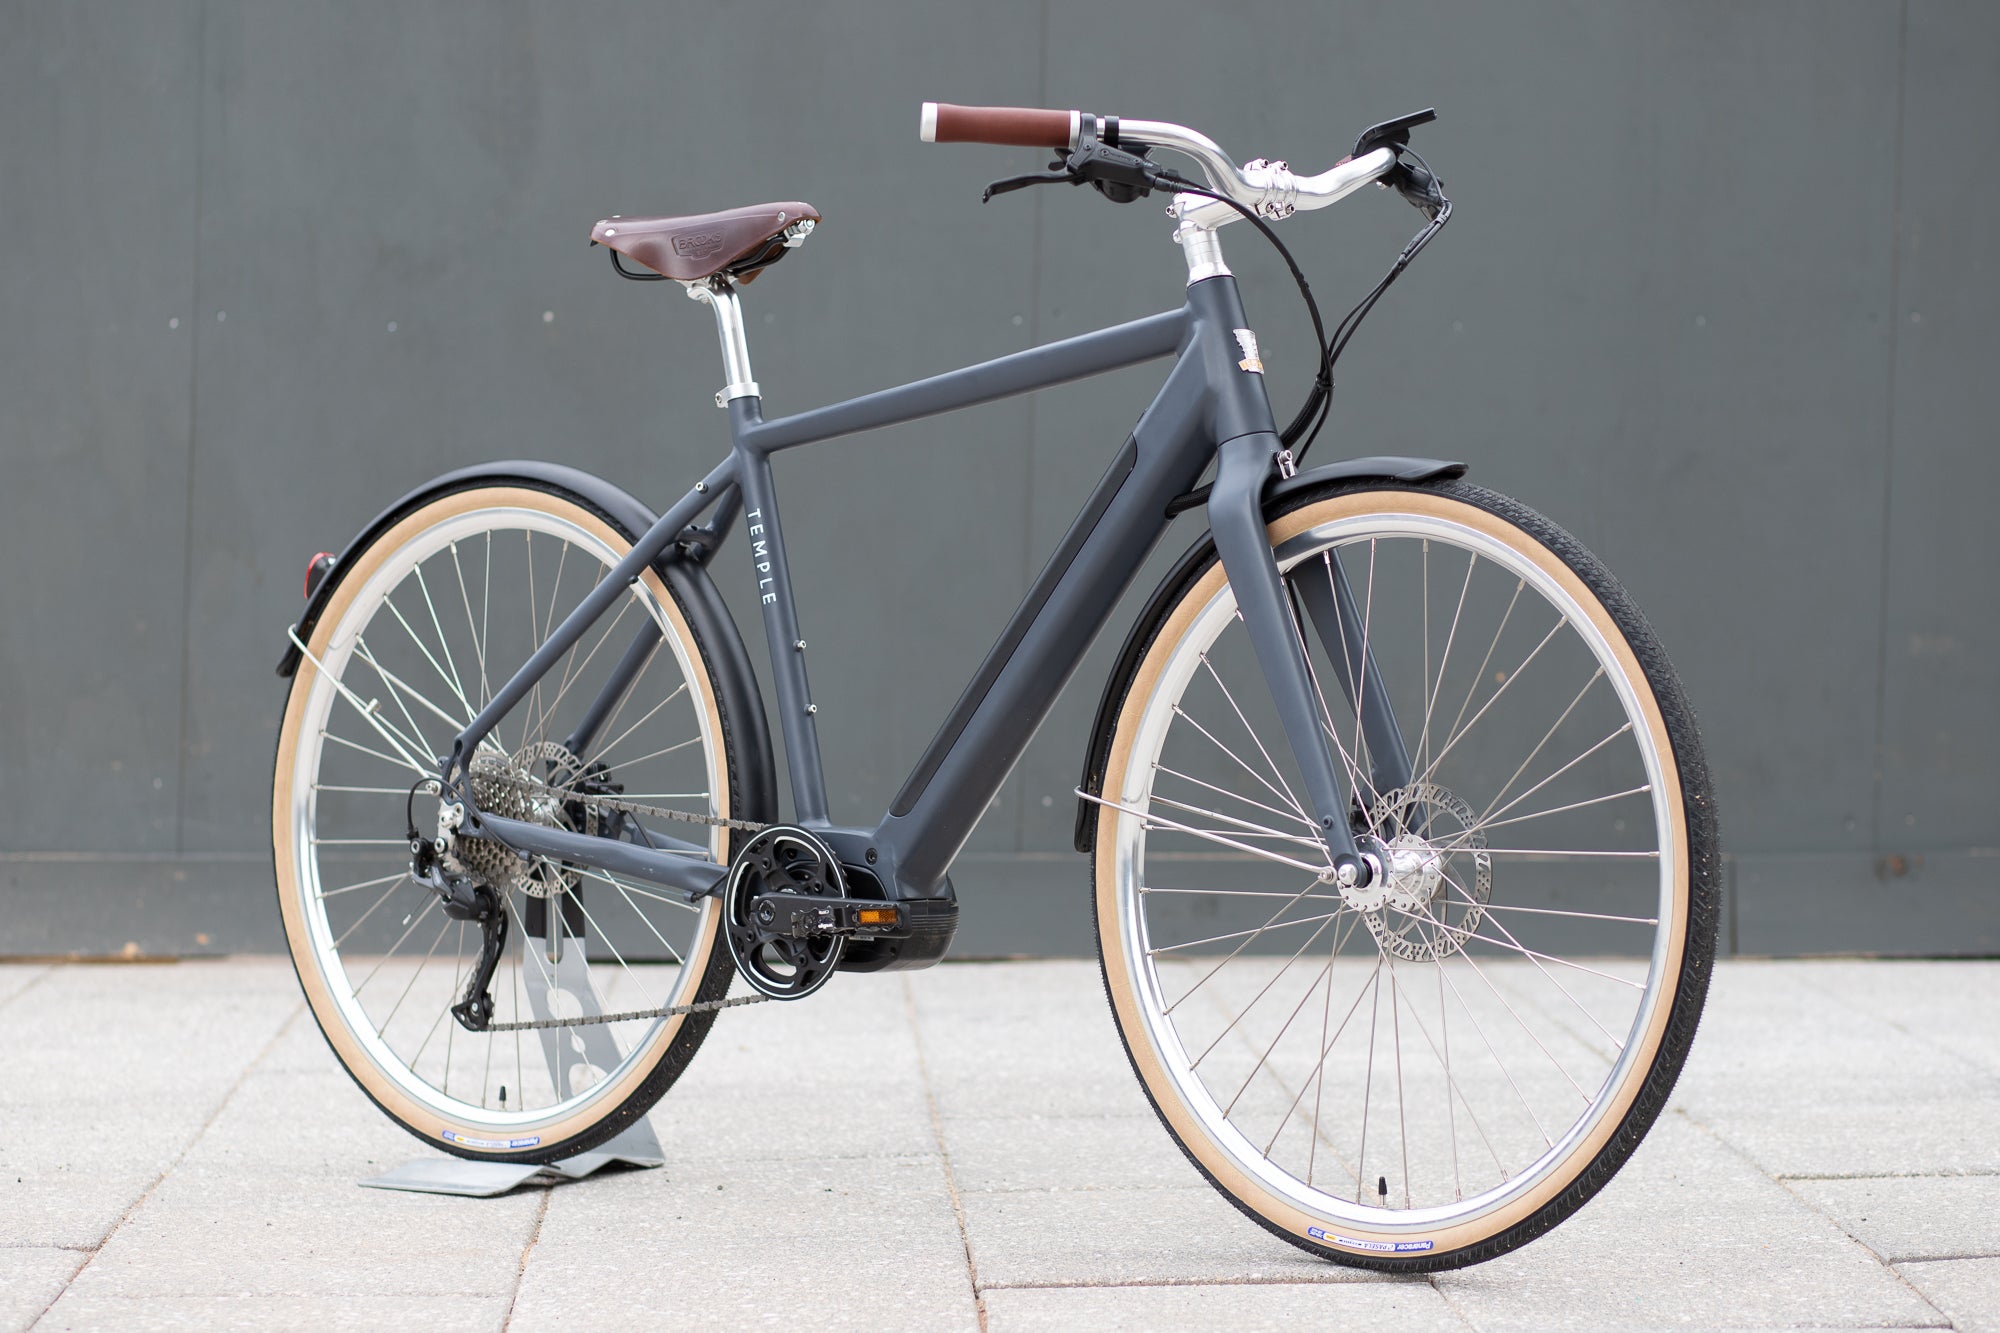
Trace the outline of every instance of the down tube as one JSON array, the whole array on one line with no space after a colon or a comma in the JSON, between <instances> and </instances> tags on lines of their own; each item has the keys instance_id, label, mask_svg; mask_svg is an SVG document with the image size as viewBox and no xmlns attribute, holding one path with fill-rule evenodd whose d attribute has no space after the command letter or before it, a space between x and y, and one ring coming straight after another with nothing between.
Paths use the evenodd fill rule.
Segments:
<instances>
[{"instance_id":1,"label":"down tube","mask_svg":"<svg viewBox=\"0 0 2000 1333\"><path fill-rule=\"evenodd\" d=\"M890 850L901 894L928 895L942 878L1169 522L1164 511L1170 500L1192 488L1214 453L1201 334L1198 329L1156 399L1028 595L875 832L876 840Z\"/></svg>"}]
</instances>

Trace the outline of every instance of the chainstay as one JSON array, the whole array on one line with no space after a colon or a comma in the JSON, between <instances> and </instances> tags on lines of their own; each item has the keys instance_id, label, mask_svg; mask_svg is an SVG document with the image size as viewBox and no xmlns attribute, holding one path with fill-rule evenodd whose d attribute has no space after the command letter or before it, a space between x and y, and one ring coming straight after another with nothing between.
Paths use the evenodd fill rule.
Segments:
<instances>
[{"instance_id":1,"label":"chainstay","mask_svg":"<svg viewBox=\"0 0 2000 1333\"><path fill-rule=\"evenodd\" d=\"M614 796L560 787L517 775L487 771L480 774L481 780L511 786L534 795L556 798L563 801L578 801L604 809L674 821L755 833L764 831L768 824L622 800Z\"/></svg>"},{"instance_id":2,"label":"chainstay","mask_svg":"<svg viewBox=\"0 0 2000 1333\"><path fill-rule=\"evenodd\" d=\"M492 1033L577 1027L703 1013L768 1001L772 997L760 994L661 1007L657 1009L555 1019L533 1020L491 1024L479 1029L483 1033Z\"/></svg>"}]
</instances>

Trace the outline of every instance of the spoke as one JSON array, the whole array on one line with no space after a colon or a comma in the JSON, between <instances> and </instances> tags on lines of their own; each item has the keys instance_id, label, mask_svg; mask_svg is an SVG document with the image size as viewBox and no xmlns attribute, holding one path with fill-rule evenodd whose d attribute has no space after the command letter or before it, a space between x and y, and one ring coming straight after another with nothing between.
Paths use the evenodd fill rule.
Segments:
<instances>
[{"instance_id":1,"label":"spoke","mask_svg":"<svg viewBox=\"0 0 2000 1333\"><path fill-rule=\"evenodd\" d=\"M1376 1034L1379 1018L1380 968L1375 973L1368 1048L1367 1070L1364 1082L1363 1117L1356 1175L1357 1186L1355 1202L1359 1205L1365 1186L1365 1156L1372 1099L1372 1073Z\"/></svg>"},{"instance_id":2,"label":"spoke","mask_svg":"<svg viewBox=\"0 0 2000 1333\"><path fill-rule=\"evenodd\" d=\"M1324 1067L1327 1059L1357 1011L1361 999L1369 994L1372 984L1378 984L1383 962L1378 954L1375 965L1363 981L1341 1023L1332 1036L1322 1047L1314 1069L1301 1083L1299 1091L1281 1119L1279 1125L1280 1130L1303 1098L1305 1087L1323 1077ZM1267 1158L1278 1137L1275 1132L1263 1151ZM1346 1168L1355 1176L1359 1190L1360 1177L1356 1168ZM1319 1133L1315 1116L1315 1137Z\"/></svg>"},{"instance_id":3,"label":"spoke","mask_svg":"<svg viewBox=\"0 0 2000 1333\"><path fill-rule=\"evenodd\" d=\"M1481 847L1475 849L1482 855L1595 858L1644 859L1658 859L1662 853L1655 851L1575 850L1540 848L1532 849Z\"/></svg>"},{"instance_id":4,"label":"spoke","mask_svg":"<svg viewBox=\"0 0 2000 1333\"><path fill-rule=\"evenodd\" d=\"M391 680L389 674L375 660L366 647L364 637L357 634L355 652L374 669L378 677L389 690L390 696L404 717L409 729L407 738L410 746L422 754L433 755L438 753L416 722L404 699L403 694Z\"/></svg>"},{"instance_id":5,"label":"spoke","mask_svg":"<svg viewBox=\"0 0 2000 1333\"><path fill-rule=\"evenodd\" d=\"M465 695L462 681L458 673L450 648L424 575L421 563L412 567L439 641L439 645L451 674L451 680L455 694L468 709L468 718L475 713Z\"/></svg>"},{"instance_id":6,"label":"spoke","mask_svg":"<svg viewBox=\"0 0 2000 1333\"><path fill-rule=\"evenodd\" d=\"M361 983L352 988L351 994L358 1000L360 993L417 928L424 923L431 911L437 907L441 900L432 896L421 911L414 914L406 923L403 932L378 961Z\"/></svg>"},{"instance_id":7,"label":"spoke","mask_svg":"<svg viewBox=\"0 0 2000 1333\"><path fill-rule=\"evenodd\" d=\"M1599 679L1606 673L1600 664L1589 679L1512 774L1495 794L1485 810L1474 822L1478 824L1488 819L1507 792L1538 755Z\"/></svg>"},{"instance_id":8,"label":"spoke","mask_svg":"<svg viewBox=\"0 0 2000 1333\"><path fill-rule=\"evenodd\" d=\"M1148 956L1177 951L1232 939L1257 936L1268 930L1308 924L1314 924L1331 919L1347 909L1341 908L1329 913L1308 917L1270 923L1245 931L1239 931L1173 945L1153 947L1147 950Z\"/></svg>"},{"instance_id":9,"label":"spoke","mask_svg":"<svg viewBox=\"0 0 2000 1333\"><path fill-rule=\"evenodd\" d=\"M1470 1101L1462 1088L1458 1086L1451 1072L1449 1057L1448 1030L1444 1053L1439 1056L1438 1043L1432 1040L1413 1002L1409 1006L1413 1021L1433 1053L1445 1067L1447 1086L1446 1100L1451 1127L1455 1188L1459 1198L1463 1198L1463 1187L1459 1175L1459 1163L1455 1132L1455 1110L1451 1094L1456 1091L1458 1102L1466 1107L1468 1116L1505 1180L1509 1175L1505 1165L1480 1122ZM1438 966L1440 985L1439 989L1441 1030L1447 1022L1447 1012L1444 1002L1444 987L1447 981L1441 959L1433 959ZM1497 1051L1494 1056L1498 1061Z\"/></svg>"},{"instance_id":10,"label":"spoke","mask_svg":"<svg viewBox=\"0 0 2000 1333\"><path fill-rule=\"evenodd\" d=\"M356 650L383 679L393 689L405 694L451 727L456 732L464 729L472 720L472 716L454 717L397 675L382 667L365 643L365 637L357 635ZM417 727L412 718L411 725L413 730Z\"/></svg>"},{"instance_id":11,"label":"spoke","mask_svg":"<svg viewBox=\"0 0 2000 1333\"><path fill-rule=\"evenodd\" d=\"M327 791L332 792L370 794L383 794L404 797L408 795L408 789L403 787L385 787L337 785L312 783L310 789L315 792Z\"/></svg>"},{"instance_id":12,"label":"spoke","mask_svg":"<svg viewBox=\"0 0 2000 1333\"><path fill-rule=\"evenodd\" d=\"M383 1038L387 1027L404 1002L450 928L451 923L448 917L441 925L438 933L423 959L418 963L397 1000L376 1030L377 1038ZM408 1063L413 1066L416 1059L414 1055Z\"/></svg>"},{"instance_id":13,"label":"spoke","mask_svg":"<svg viewBox=\"0 0 2000 1333\"><path fill-rule=\"evenodd\" d=\"M1471 955L1461 951L1458 956L1464 959L1468 965L1500 1002L1510 1015L1514 1017L1523 1030L1562 1075L1586 1102L1590 1100L1589 1095L1570 1075L1566 1069L1521 1017L1504 995L1498 989ZM1540 1128L1538 1117L1536 1126ZM1468 1006L1468 1015L1471 1012ZM1544 1130L1545 1141L1547 1136ZM1505 1068L1503 1063L1503 1073Z\"/></svg>"},{"instance_id":14,"label":"spoke","mask_svg":"<svg viewBox=\"0 0 2000 1333\"><path fill-rule=\"evenodd\" d=\"M1314 990L1318 989L1319 974L1316 974L1283 1024L1270 1042L1259 1055L1228 1105L1223 1108L1223 1115L1226 1120L1233 1112L1234 1107L1247 1090L1259 1072L1269 1069L1270 1057L1304 1007ZM1288 1110L1279 1120L1271 1141L1273 1144L1289 1119L1290 1114ZM1321 971L1330 973L1333 961L1331 955ZM1284 1080L1273 1070L1270 1075L1283 1088ZM1320 931L1315 931L1313 939L1317 939ZM1268 1144L1264 1155L1269 1156ZM1308 940L1307 948L1313 941ZM1245 1035L1246 1043L1249 1038Z\"/></svg>"},{"instance_id":15,"label":"spoke","mask_svg":"<svg viewBox=\"0 0 2000 1333\"><path fill-rule=\"evenodd\" d=\"M607 933L590 912L588 905L581 895L575 895L575 900L589 927L597 932L597 937L611 952L616 961L640 992L647 1006L655 1008L661 1007L642 977L633 969ZM556 910L556 903L551 899L551 910ZM578 947L585 947L579 939ZM585 964L587 969L588 965L586 956Z\"/></svg>"},{"instance_id":16,"label":"spoke","mask_svg":"<svg viewBox=\"0 0 2000 1333\"><path fill-rule=\"evenodd\" d=\"M1592 919L1652 926L1658 926L1658 918L1641 918L1626 916L1506 905L1489 902L1483 905L1485 911L1498 910L1556 916Z\"/></svg>"},{"instance_id":17,"label":"spoke","mask_svg":"<svg viewBox=\"0 0 2000 1333\"><path fill-rule=\"evenodd\" d=\"M455 539L449 545L455 573L479 670L480 698L482 706L492 697L487 672L487 646L482 639L471 607L469 593ZM482 1086L482 1099L485 1094Z\"/></svg>"},{"instance_id":18,"label":"spoke","mask_svg":"<svg viewBox=\"0 0 2000 1333\"><path fill-rule=\"evenodd\" d=\"M1448 1025L1448 1010L1445 1003L1442 970L1442 958L1434 952L1433 959L1439 974L1438 995L1440 1006L1440 1024L1443 1047L1442 1061L1447 1085L1445 1098L1448 1115L1448 1131L1453 1163L1455 1200L1463 1200L1463 1188L1456 1137L1454 1092L1458 1090L1451 1070ZM1413 1019L1429 1044L1429 1036L1413 1010ZM1468 1103L1468 1114L1473 1114Z\"/></svg>"},{"instance_id":19,"label":"spoke","mask_svg":"<svg viewBox=\"0 0 2000 1333\"><path fill-rule=\"evenodd\" d=\"M317 892L315 898L320 900L383 884L395 882L407 877L408 871L401 871L374 879L347 885L334 889Z\"/></svg>"},{"instance_id":20,"label":"spoke","mask_svg":"<svg viewBox=\"0 0 2000 1333\"><path fill-rule=\"evenodd\" d=\"M701 737L697 735L684 741L676 743L631 759L621 760L616 764L605 765L605 772L610 773L642 763L701 743Z\"/></svg>"},{"instance_id":21,"label":"spoke","mask_svg":"<svg viewBox=\"0 0 2000 1333\"><path fill-rule=\"evenodd\" d=\"M1511 948L1526 956L1549 982L1556 987L1617 1050L1623 1052L1625 1043L1613 1034L1542 964L1543 960L1558 963L1644 992L1646 986L1560 958L1539 953L1520 944L1504 924L1497 919L1487 918L1506 938L1505 942L1478 934L1476 930L1464 932L1463 938L1476 939L1496 947ZM1445 882L1470 901L1470 895L1446 872ZM1430 916L1427 909L1423 915Z\"/></svg>"},{"instance_id":22,"label":"spoke","mask_svg":"<svg viewBox=\"0 0 2000 1333\"><path fill-rule=\"evenodd\" d=\"M327 671L320 659L313 655L293 631L289 636L292 642L320 674L333 684L338 694L350 704L402 757L400 762L427 776L429 771L406 751L395 735L376 714L379 710L379 700L364 705L355 693L338 677ZM323 727L322 735L394 765L400 761L340 737Z\"/></svg>"},{"instance_id":23,"label":"spoke","mask_svg":"<svg viewBox=\"0 0 2000 1333\"><path fill-rule=\"evenodd\" d=\"M1546 1146L1553 1147L1553 1140L1541 1123L1533 1108L1514 1079L1512 1074L1478 1021L1477 1016L1466 1001L1440 960L1440 975L1460 1004L1489 1053L1528 1114L1538 1133L1544 1140ZM1495 1160L1500 1166L1504 1181L1509 1174L1496 1153ZM1470 1101L1461 1092L1461 1098L1467 1106L1468 1114L1472 1112Z\"/></svg>"},{"instance_id":24,"label":"spoke","mask_svg":"<svg viewBox=\"0 0 2000 1333\"><path fill-rule=\"evenodd\" d=\"M1228 688L1214 668L1204 652L1198 659L1222 691L1230 707L1271 770L1280 787L1284 788L1285 798L1296 808L1303 809L1302 805L1286 783L1279 768L1250 724Z\"/></svg>"},{"instance_id":25,"label":"spoke","mask_svg":"<svg viewBox=\"0 0 2000 1333\"><path fill-rule=\"evenodd\" d=\"M1392 1035L1398 1106L1399 1126L1406 1211L1412 1206L1409 1176L1407 1119L1405 1109L1404 1086L1400 1053L1400 1008L1398 981L1392 958L1388 962L1392 999Z\"/></svg>"},{"instance_id":26,"label":"spoke","mask_svg":"<svg viewBox=\"0 0 2000 1333\"><path fill-rule=\"evenodd\" d=\"M1172 708L1174 713L1185 720L1201 734L1212 742L1269 791L1274 797L1289 804L1303 819L1305 812L1288 793L1281 791L1266 780L1233 751L1175 703Z\"/></svg>"},{"instance_id":27,"label":"spoke","mask_svg":"<svg viewBox=\"0 0 2000 1333\"><path fill-rule=\"evenodd\" d=\"M407 847L407 840L396 838L325 838L313 837L308 839L309 845L322 846L384 846Z\"/></svg>"},{"instance_id":28,"label":"spoke","mask_svg":"<svg viewBox=\"0 0 2000 1333\"><path fill-rule=\"evenodd\" d=\"M1440 659L1438 672L1425 704L1423 727L1418 744L1419 763L1428 752L1428 744L1436 702L1441 694L1448 665L1478 557L1476 552L1469 554L1465 578Z\"/></svg>"},{"instance_id":29,"label":"spoke","mask_svg":"<svg viewBox=\"0 0 2000 1333\"><path fill-rule=\"evenodd\" d=\"M684 682L668 695L662 698L633 724L620 733L610 742L597 748L592 762L602 763L608 753L667 705L688 690L688 682ZM640 760L621 761L621 764L641 762ZM621 765L607 765L607 767L617 767Z\"/></svg>"},{"instance_id":30,"label":"spoke","mask_svg":"<svg viewBox=\"0 0 2000 1333\"><path fill-rule=\"evenodd\" d=\"M616 616L600 635L581 663L575 663L575 644L565 656L565 668L555 696L536 729L536 740L546 739L548 728L568 691L583 675L590 663L613 633L631 607L637 604L633 598L627 598Z\"/></svg>"},{"instance_id":31,"label":"spoke","mask_svg":"<svg viewBox=\"0 0 2000 1333\"><path fill-rule=\"evenodd\" d=\"M1344 902L1340 894L1293 894L1275 890L1265 891L1171 887L1139 885L1139 891L1143 894L1179 894L1212 896L1282 898L1291 901L1311 901Z\"/></svg>"},{"instance_id":32,"label":"spoke","mask_svg":"<svg viewBox=\"0 0 2000 1333\"><path fill-rule=\"evenodd\" d=\"M679 952L661 933L628 891L627 886L607 873L584 869L582 873L608 884L615 888L668 952L676 964L684 968L686 964Z\"/></svg>"},{"instance_id":33,"label":"spoke","mask_svg":"<svg viewBox=\"0 0 2000 1333\"><path fill-rule=\"evenodd\" d=\"M1315 849L1322 845L1316 840L1278 831L1259 824L1154 794L1150 798L1150 803L1165 805L1189 813L1211 817L1245 831L1241 836L1254 836L1285 841Z\"/></svg>"},{"instance_id":34,"label":"spoke","mask_svg":"<svg viewBox=\"0 0 2000 1333\"><path fill-rule=\"evenodd\" d=\"M1208 1045L1189 1065L1190 1071L1199 1066L1223 1039L1235 1030L1237 1026L1288 971L1293 964L1305 953L1326 929L1334 918L1328 917L1285 963L1264 985ZM1314 979L1314 986L1318 980L1317 974ZM1269 1054L1268 1049L1265 1054L1266 1059ZM1254 1077L1255 1068L1251 1071Z\"/></svg>"},{"instance_id":35,"label":"spoke","mask_svg":"<svg viewBox=\"0 0 2000 1333\"><path fill-rule=\"evenodd\" d=\"M1273 815L1296 821L1308 828L1315 828L1311 821L1296 813L1282 810L1176 770L1156 762L1152 766L1157 773L1163 773L1236 800Z\"/></svg>"},{"instance_id":36,"label":"spoke","mask_svg":"<svg viewBox=\"0 0 2000 1333\"><path fill-rule=\"evenodd\" d=\"M1503 814L1558 778L1622 735L1633 730L1633 724L1629 720L1533 786L1522 792L1506 805L1496 810L1490 810L1481 818L1488 820Z\"/></svg>"},{"instance_id":37,"label":"spoke","mask_svg":"<svg viewBox=\"0 0 2000 1333\"><path fill-rule=\"evenodd\" d=\"M1472 730L1491 708L1517 681L1540 652L1567 624L1567 617L1562 617L1551 629L1521 663L1506 678L1463 728L1452 735L1422 776L1421 781L1428 781L1447 754Z\"/></svg>"},{"instance_id":38,"label":"spoke","mask_svg":"<svg viewBox=\"0 0 2000 1333\"><path fill-rule=\"evenodd\" d=\"M1192 986L1164 1010L1164 1014L1170 1016L1176 1008L1198 991L1224 967L1242 953L1257 933L1251 931L1237 947L1219 961ZM1264 925L1271 928L1290 906L1306 897L1313 885L1309 884L1287 902L1281 904Z\"/></svg>"},{"instance_id":39,"label":"spoke","mask_svg":"<svg viewBox=\"0 0 2000 1333\"><path fill-rule=\"evenodd\" d=\"M1650 782L1624 791L1577 801L1569 804L1532 813L1473 825L1467 832L1485 833L1489 829L1568 812L1587 807L1650 792L1652 788Z\"/></svg>"},{"instance_id":40,"label":"spoke","mask_svg":"<svg viewBox=\"0 0 2000 1333\"><path fill-rule=\"evenodd\" d=\"M429 663L442 681L454 691L455 696L466 709L469 717L474 712L453 677L440 663L394 603L392 597L385 593L382 603L402 627L412 642Z\"/></svg>"},{"instance_id":41,"label":"spoke","mask_svg":"<svg viewBox=\"0 0 2000 1333\"><path fill-rule=\"evenodd\" d=\"M1134 807L1092 796L1078 788L1076 794L1087 801L1139 818L1150 827L1187 834L1306 872L1318 878L1325 868L1291 858L1270 850L1177 822Z\"/></svg>"},{"instance_id":42,"label":"spoke","mask_svg":"<svg viewBox=\"0 0 2000 1333\"><path fill-rule=\"evenodd\" d=\"M1516 586L1480 665L1473 674L1470 688L1452 724L1445 733L1448 738L1455 739L1458 734L1466 712L1484 682L1486 668L1490 663L1526 584L1525 579L1517 578ZM1427 775L1436 766L1450 746L1450 739L1425 771ZM1468 581L1472 568L1468 565Z\"/></svg>"},{"instance_id":43,"label":"spoke","mask_svg":"<svg viewBox=\"0 0 2000 1333\"><path fill-rule=\"evenodd\" d=\"M333 947L337 950L344 941L382 905L409 876L405 873L397 878L396 883L391 884L340 936L333 941Z\"/></svg>"}]
</instances>

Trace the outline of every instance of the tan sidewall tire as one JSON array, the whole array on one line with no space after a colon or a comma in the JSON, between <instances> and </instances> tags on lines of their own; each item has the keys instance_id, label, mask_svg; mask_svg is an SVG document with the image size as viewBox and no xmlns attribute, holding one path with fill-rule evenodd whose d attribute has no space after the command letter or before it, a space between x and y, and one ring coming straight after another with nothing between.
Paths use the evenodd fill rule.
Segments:
<instances>
[{"instance_id":1,"label":"tan sidewall tire","mask_svg":"<svg viewBox=\"0 0 2000 1333\"><path fill-rule=\"evenodd\" d=\"M532 1150L476 1148L444 1140L445 1131L480 1139L493 1137L494 1126L446 1118L434 1107L413 1097L383 1072L350 1030L315 957L297 873L291 803L299 733L317 670L312 660L322 657L359 591L387 558L434 525L477 509L533 509L572 524L605 542L614 553L631 549L631 540L587 508L548 492L528 487L497 485L450 493L407 515L367 547L341 575L341 583L322 612L293 679L282 724L273 781L273 851L279 900L290 951L310 1008L338 1058L368 1095L386 1112L418 1136L462 1155L488 1155L498 1158L542 1157L596 1128L633 1099L693 1019L690 1015L669 1018L654 1032L648 1050L628 1064L604 1092L559 1120L529 1124L510 1136L538 1138ZM730 763L713 680L681 609L655 570L642 576L695 668L689 674L723 764L722 781L714 785L717 815L729 817ZM717 950L721 914L711 900L687 961L698 991L707 988L712 967L727 964L726 950Z\"/></svg>"},{"instance_id":2,"label":"tan sidewall tire","mask_svg":"<svg viewBox=\"0 0 2000 1333\"><path fill-rule=\"evenodd\" d=\"M1274 547L1320 524L1388 511L1432 516L1471 527L1509 546L1538 565L1589 613L1639 700L1650 743L1660 755L1677 870L1662 986L1630 1073L1590 1135L1533 1190L1474 1220L1426 1234L1434 1247L1422 1259L1441 1258L1506 1233L1562 1194L1595 1162L1629 1114L1658 1055L1680 984L1690 902L1688 829L1676 753L1651 682L1620 627L1583 579L1538 541L1494 513L1450 496L1419 490L1363 490L1314 501L1269 523L1267 531ZM1180 1142L1215 1182L1241 1204L1308 1247L1379 1262L1382 1252L1337 1245L1308 1234L1308 1228L1325 1229L1330 1224L1276 1195L1244 1171L1212 1141L1199 1119L1186 1107L1156 1053L1134 990L1135 962L1128 954L1117 901L1116 849L1119 817L1107 809L1098 822L1094 861L1095 908L1108 990L1128 1050L1152 1100ZM1101 790L1106 793L1122 791L1137 729L1168 659L1198 614L1227 581L1219 562L1214 562L1178 601L1142 659L1118 715ZM1339 1227L1365 1241L1413 1240L1407 1232L1374 1232L1344 1220Z\"/></svg>"}]
</instances>

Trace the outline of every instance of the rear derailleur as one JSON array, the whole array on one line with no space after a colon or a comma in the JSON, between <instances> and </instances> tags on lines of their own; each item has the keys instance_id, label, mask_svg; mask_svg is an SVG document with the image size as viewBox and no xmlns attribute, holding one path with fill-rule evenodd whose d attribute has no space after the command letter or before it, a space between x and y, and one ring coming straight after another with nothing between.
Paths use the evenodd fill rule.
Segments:
<instances>
[{"instance_id":1,"label":"rear derailleur","mask_svg":"<svg viewBox=\"0 0 2000 1333\"><path fill-rule=\"evenodd\" d=\"M496 1009L490 987L508 936L508 914L503 894L468 872L455 853L457 828L464 816L464 803L447 799L440 804L436 837L427 840L416 830L413 813L407 818L412 880L436 894L447 918L479 924L482 934L481 952L459 1000L449 1008L455 1020L468 1031L484 1031L492 1021ZM411 793L411 806L418 794L438 795L443 789L435 779L416 784Z\"/></svg>"}]
</instances>

